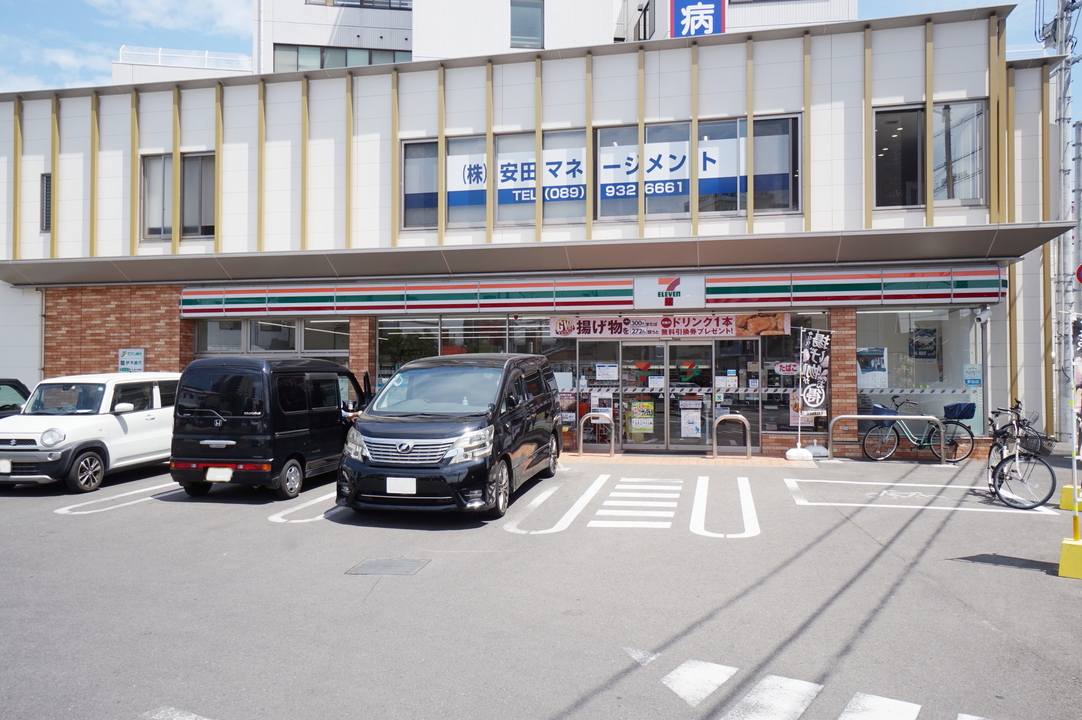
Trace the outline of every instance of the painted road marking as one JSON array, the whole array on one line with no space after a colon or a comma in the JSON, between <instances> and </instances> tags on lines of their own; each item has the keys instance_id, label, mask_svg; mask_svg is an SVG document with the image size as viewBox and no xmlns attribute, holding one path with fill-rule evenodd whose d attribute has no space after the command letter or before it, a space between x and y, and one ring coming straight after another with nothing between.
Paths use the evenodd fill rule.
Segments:
<instances>
[{"instance_id":1,"label":"painted road marking","mask_svg":"<svg viewBox=\"0 0 1082 720\"><path fill-rule=\"evenodd\" d=\"M625 478L620 480L609 495L610 500L617 498L623 499L632 498L653 502L679 500L683 479L651 478ZM586 526L592 528L666 529L671 528L672 521L630 520L591 520ZM642 517L644 511L603 509L596 512L594 516L605 516ZM676 511L662 516L674 517Z\"/></svg>"},{"instance_id":2,"label":"painted road marking","mask_svg":"<svg viewBox=\"0 0 1082 720\"><path fill-rule=\"evenodd\" d=\"M167 706L163 706L155 710L144 713L143 717L147 720L209 720L202 716L191 713Z\"/></svg>"},{"instance_id":3,"label":"painted road marking","mask_svg":"<svg viewBox=\"0 0 1082 720\"><path fill-rule=\"evenodd\" d=\"M332 492L274 514L267 518L271 522L292 524L313 522L326 519L329 514L336 511L347 510L347 508L335 505L321 513L315 516L301 519L286 519L285 516L298 511L327 501L336 497L336 493Z\"/></svg>"},{"instance_id":4,"label":"painted road marking","mask_svg":"<svg viewBox=\"0 0 1082 720\"><path fill-rule=\"evenodd\" d=\"M882 697L860 693L856 693L845 708L838 720L916 720L920 710L920 705Z\"/></svg>"},{"instance_id":5,"label":"painted road marking","mask_svg":"<svg viewBox=\"0 0 1082 720\"><path fill-rule=\"evenodd\" d=\"M99 497L89 501L56 509L54 513L64 515L85 515L109 511L151 500L184 492L183 489L176 489L172 491L125 502L110 506L92 510L75 510L92 505L111 502L117 499L134 495L147 493L169 487L176 488L176 482L171 482L105 497Z\"/></svg>"},{"instance_id":6,"label":"painted road marking","mask_svg":"<svg viewBox=\"0 0 1082 720\"><path fill-rule=\"evenodd\" d=\"M945 489L968 492L975 491L988 492L985 484L969 486L861 481L802 479L784 478L786 483L797 505L812 506L851 507L914 510L934 510L976 512L1018 513L1058 516L1058 512L1046 507L1040 507L1030 510L1023 510L1005 507L972 507L940 506L925 504L893 504L870 501L861 503L831 502L813 502L806 499L799 484L821 484L845 486L871 486L893 488L920 488L920 491L897 491L908 493L914 493L926 490ZM928 496L954 501L955 500L941 493ZM876 498L883 493L872 493ZM891 498L898 495L886 495Z\"/></svg>"},{"instance_id":7,"label":"painted road marking","mask_svg":"<svg viewBox=\"0 0 1082 720\"><path fill-rule=\"evenodd\" d=\"M731 539L737 539L753 537L760 534L760 528L751 491L749 479L745 477L738 477L737 481L742 512L744 531L740 533L730 534L713 533L705 530L705 522L709 477L700 475L697 482L690 527L691 532L702 536Z\"/></svg>"},{"instance_id":8,"label":"painted road marking","mask_svg":"<svg viewBox=\"0 0 1082 720\"><path fill-rule=\"evenodd\" d=\"M822 689L822 685L814 683L771 675L763 679L724 716L723 720L797 720Z\"/></svg>"},{"instance_id":9,"label":"painted road marking","mask_svg":"<svg viewBox=\"0 0 1082 720\"><path fill-rule=\"evenodd\" d=\"M691 706L695 707L737 672L737 668L696 660L688 660L660 680Z\"/></svg>"},{"instance_id":10,"label":"painted road marking","mask_svg":"<svg viewBox=\"0 0 1082 720\"><path fill-rule=\"evenodd\" d=\"M600 490L610 476L606 474L599 476L586 491L553 527L545 530L525 531L518 528L518 521L524 518L549 497L558 488L553 488L539 496L527 506L526 513L518 520L510 521L504 524L504 529L510 532L522 534L550 534L566 530L587 505Z\"/></svg>"}]
</instances>

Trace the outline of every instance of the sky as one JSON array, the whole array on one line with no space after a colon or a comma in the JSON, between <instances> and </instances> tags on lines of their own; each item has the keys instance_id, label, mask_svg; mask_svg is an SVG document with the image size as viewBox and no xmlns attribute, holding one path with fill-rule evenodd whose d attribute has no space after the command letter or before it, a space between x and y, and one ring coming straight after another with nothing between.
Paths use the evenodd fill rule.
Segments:
<instances>
[{"instance_id":1,"label":"sky","mask_svg":"<svg viewBox=\"0 0 1082 720\"><path fill-rule=\"evenodd\" d=\"M111 84L111 63L117 59L121 46L194 50L252 55L252 0L0 0L0 92L19 91ZM859 0L858 17L868 18L996 5L993 1L967 0ZM1051 12L1058 0L1020 0L1008 20L1008 52L1013 57L1015 49L1039 49L1034 36L1034 13L1039 5Z\"/></svg>"}]
</instances>

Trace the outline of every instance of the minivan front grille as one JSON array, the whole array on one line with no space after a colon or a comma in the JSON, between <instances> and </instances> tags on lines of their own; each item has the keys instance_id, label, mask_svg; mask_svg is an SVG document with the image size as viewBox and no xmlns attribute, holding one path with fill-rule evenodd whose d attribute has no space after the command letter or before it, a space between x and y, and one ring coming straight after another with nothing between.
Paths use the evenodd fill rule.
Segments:
<instances>
[{"instance_id":1,"label":"minivan front grille","mask_svg":"<svg viewBox=\"0 0 1082 720\"><path fill-rule=\"evenodd\" d=\"M437 465L453 444L455 439L425 440L362 438L372 458L373 462L382 464Z\"/></svg>"}]
</instances>

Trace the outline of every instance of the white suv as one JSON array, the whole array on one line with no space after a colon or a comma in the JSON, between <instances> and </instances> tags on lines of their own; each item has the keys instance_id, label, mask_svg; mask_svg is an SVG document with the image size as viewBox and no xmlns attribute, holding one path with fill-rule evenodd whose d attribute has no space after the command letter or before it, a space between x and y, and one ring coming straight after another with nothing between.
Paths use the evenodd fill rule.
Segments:
<instances>
[{"instance_id":1,"label":"white suv","mask_svg":"<svg viewBox=\"0 0 1082 720\"><path fill-rule=\"evenodd\" d=\"M180 373L134 373L126 372L62 377L44 380L35 387L20 413L0 419L0 488L22 483L41 484L64 480L73 492L90 492L99 487L105 474L117 470L169 460L173 421L173 410Z\"/></svg>"}]
</instances>

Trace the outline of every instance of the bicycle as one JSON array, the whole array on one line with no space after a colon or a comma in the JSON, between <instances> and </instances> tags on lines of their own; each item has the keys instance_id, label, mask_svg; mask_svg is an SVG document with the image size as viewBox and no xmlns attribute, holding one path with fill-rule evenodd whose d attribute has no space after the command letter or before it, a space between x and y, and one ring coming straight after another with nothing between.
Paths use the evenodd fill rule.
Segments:
<instances>
[{"instance_id":1,"label":"bicycle","mask_svg":"<svg viewBox=\"0 0 1082 720\"><path fill-rule=\"evenodd\" d=\"M1056 487L1055 473L1042 457L1051 454L1055 442L1050 436L1044 435L1029 427L1032 421L1022 416L1020 403L1016 399L1016 404L1010 409L1015 435L1012 452L1000 451L1004 453L1003 459L992 469L992 481L995 494L1006 505L1020 509L1032 509L1044 504L1052 497ZM1004 428L1004 439L1011 431Z\"/></svg>"},{"instance_id":2,"label":"bicycle","mask_svg":"<svg viewBox=\"0 0 1082 720\"><path fill-rule=\"evenodd\" d=\"M995 495L994 470L1004 457L1014 453L1014 447L1018 437L1040 435L1031 425L1037 421L1038 413L1023 414L1020 400L1016 399L1015 404L1009 408L998 408L988 416L988 426L992 441L989 450L987 462L987 479L989 494ZM999 426L999 417L1010 414L1011 421L1001 426Z\"/></svg>"},{"instance_id":3,"label":"bicycle","mask_svg":"<svg viewBox=\"0 0 1082 720\"><path fill-rule=\"evenodd\" d=\"M893 455L900 442L899 425L909 442L918 449L929 447L935 456L947 462L958 462L969 457L974 447L974 437L971 429L959 420L972 418L976 406L972 403L955 403L944 407L943 434L943 457L940 456L940 429L933 423L929 422L920 438L916 437L904 420L878 420L864 435L862 446L865 455L874 460L884 460ZM873 403L873 414L886 416L899 415L899 409L907 405L920 406L913 400L900 401L896 394L892 398L893 408Z\"/></svg>"}]
</instances>

